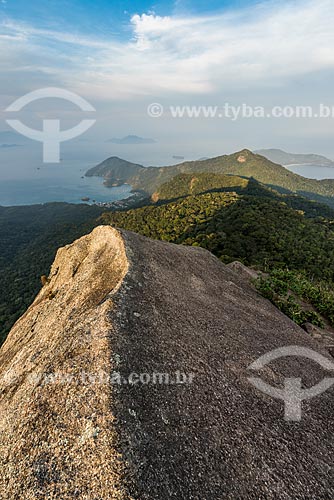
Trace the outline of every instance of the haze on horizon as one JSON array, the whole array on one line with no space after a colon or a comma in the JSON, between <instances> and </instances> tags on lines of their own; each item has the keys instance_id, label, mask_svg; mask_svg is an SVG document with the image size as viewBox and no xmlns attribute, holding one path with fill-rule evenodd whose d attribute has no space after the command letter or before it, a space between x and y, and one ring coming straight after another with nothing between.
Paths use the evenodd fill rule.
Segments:
<instances>
[{"instance_id":1,"label":"haze on horizon","mask_svg":"<svg viewBox=\"0 0 334 500\"><path fill-rule=\"evenodd\" d=\"M68 0L44 2L37 0L28 4L22 0L2 0L0 7L0 88L1 92L0 130L8 130L6 107L27 92L46 87L59 87L75 92L89 101L96 109L96 124L82 137L62 146L65 158L87 158L87 162L101 161L107 156L116 155L145 164L166 164L173 155L181 155L189 159L224 154L243 149L279 148L296 153L319 153L334 159L332 140L332 118L240 118L234 121L226 118L172 118L168 106L221 106L227 103L236 106L261 106L268 110L275 106L334 106L331 85L334 69L333 45L334 5L331 0L304 1L296 0L258 2L253 0L213 2L208 6L203 1L193 0L162 1L156 4L145 1L124 1L112 5L106 0ZM72 105L44 101L30 105L20 113L20 119L30 126L41 128L41 119L57 115L64 128L71 127L83 117ZM22 163L22 149L14 147L11 151L0 149L1 170ZM154 139L156 143L144 145L118 145L107 141L132 134ZM160 103L166 111L161 118L151 118L146 111L151 103ZM37 143L31 146L37 155L42 145Z\"/></svg>"}]
</instances>

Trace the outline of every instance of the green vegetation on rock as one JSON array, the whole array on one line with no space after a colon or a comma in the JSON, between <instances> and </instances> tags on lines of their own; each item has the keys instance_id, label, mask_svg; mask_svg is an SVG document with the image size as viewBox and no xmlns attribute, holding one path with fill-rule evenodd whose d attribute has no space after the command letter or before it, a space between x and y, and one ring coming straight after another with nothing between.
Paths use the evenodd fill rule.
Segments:
<instances>
[{"instance_id":1,"label":"green vegetation on rock","mask_svg":"<svg viewBox=\"0 0 334 500\"><path fill-rule=\"evenodd\" d=\"M257 290L297 323L301 325L306 322L312 323L320 327L324 327L324 323L320 316L324 317L332 327L334 324L334 293L333 286L322 280L316 280L310 277L304 272L298 272L285 269L273 269L269 274L260 276L256 281ZM303 301L315 310L305 310L302 306Z\"/></svg>"}]
</instances>

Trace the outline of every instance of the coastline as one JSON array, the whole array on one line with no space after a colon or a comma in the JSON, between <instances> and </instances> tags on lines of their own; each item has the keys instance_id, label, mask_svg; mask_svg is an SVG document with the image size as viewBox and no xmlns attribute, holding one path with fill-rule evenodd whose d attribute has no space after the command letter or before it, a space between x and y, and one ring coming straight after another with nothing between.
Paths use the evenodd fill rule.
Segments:
<instances>
[{"instance_id":1,"label":"coastline","mask_svg":"<svg viewBox=\"0 0 334 500\"><path fill-rule=\"evenodd\" d=\"M312 163L293 163L291 164L283 164L282 166L286 168L293 167L313 167L318 168L316 167L323 168L334 168L334 162L333 165L314 164Z\"/></svg>"}]
</instances>

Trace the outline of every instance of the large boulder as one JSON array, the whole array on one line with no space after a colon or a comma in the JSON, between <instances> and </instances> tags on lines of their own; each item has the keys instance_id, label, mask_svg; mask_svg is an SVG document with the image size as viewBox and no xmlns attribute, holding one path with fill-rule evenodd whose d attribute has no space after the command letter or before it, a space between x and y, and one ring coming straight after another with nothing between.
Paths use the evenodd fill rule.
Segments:
<instances>
[{"instance_id":1,"label":"large boulder","mask_svg":"<svg viewBox=\"0 0 334 500\"><path fill-rule=\"evenodd\" d=\"M256 292L247 279L226 266L205 250L153 241L132 233L103 226L58 252L48 280L32 305L14 326L0 352L0 471L0 497L6 499L144 499L234 499L325 499L334 498L333 469L333 391L330 387L321 394L302 403L300 418L289 418L283 401L262 392L249 379L256 376L274 387L282 387L287 378L302 377L306 387L313 386L322 380L333 366L330 355L313 339ZM288 348L294 355L275 360L255 372L248 367L261 356L279 348ZM303 355L314 352L326 368Z\"/></svg>"}]
</instances>

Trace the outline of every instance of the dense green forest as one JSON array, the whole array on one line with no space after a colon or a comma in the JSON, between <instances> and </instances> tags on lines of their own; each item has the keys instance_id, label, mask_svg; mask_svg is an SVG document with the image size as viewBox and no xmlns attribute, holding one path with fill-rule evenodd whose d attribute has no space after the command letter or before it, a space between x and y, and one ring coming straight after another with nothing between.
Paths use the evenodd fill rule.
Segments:
<instances>
[{"instance_id":1,"label":"dense green forest","mask_svg":"<svg viewBox=\"0 0 334 500\"><path fill-rule=\"evenodd\" d=\"M77 238L90 231L96 224L96 218L101 214L102 209L85 205L72 205L64 203L49 203L51 204L20 207L0 207L0 344L4 339L14 322L18 319L31 303L41 287L40 275L49 274L49 269L58 248L72 242Z\"/></svg>"},{"instance_id":2,"label":"dense green forest","mask_svg":"<svg viewBox=\"0 0 334 500\"><path fill-rule=\"evenodd\" d=\"M320 180L308 179L294 173L262 156L245 149L234 154L221 156L204 160L184 162L178 165L162 167L145 167L128 162L115 157L109 158L87 172L86 176L99 176L104 177L106 185L111 186L115 184L127 182L136 190L141 190L151 195L159 190L160 186L177 175L184 173L194 173L227 174L254 179L281 192L288 192L298 194L317 201L326 203L334 207L334 179Z\"/></svg>"},{"instance_id":3,"label":"dense green forest","mask_svg":"<svg viewBox=\"0 0 334 500\"><path fill-rule=\"evenodd\" d=\"M100 221L140 233L146 236L171 242L204 247L212 252L224 262L239 260L248 265L255 265L262 269L269 269L273 267L289 267L293 269L302 269L320 278L334 280L334 240L333 221L324 217L307 217L303 210L296 210L288 206L286 202L229 192L211 192L185 198L158 206L149 206L134 210L104 214Z\"/></svg>"},{"instance_id":4,"label":"dense green forest","mask_svg":"<svg viewBox=\"0 0 334 500\"><path fill-rule=\"evenodd\" d=\"M137 232L149 237L186 245L200 246L212 252L225 263L238 260L265 273L267 277L260 280L257 284L259 291L296 322L302 324L308 321L318 326L324 326L323 317L329 325L334 326L334 211L325 205L319 204L298 196L285 196L270 190L264 190L258 185L250 182L238 188L238 192L210 192L183 197L174 201L123 212L103 214L100 221ZM184 187L189 188L189 178L182 175L163 188L162 192L169 198L173 193L173 185L180 195ZM299 305L305 301L311 305L312 309ZM294 279L300 286L294 285Z\"/></svg>"},{"instance_id":5,"label":"dense green forest","mask_svg":"<svg viewBox=\"0 0 334 500\"><path fill-rule=\"evenodd\" d=\"M321 301L326 304L326 309L321 311L331 324L334 320L334 302L332 295L334 279L334 209L294 194L283 194L254 180L230 175L200 173L198 174L180 174L160 187L156 200L141 208L124 211L110 211L94 206L57 203L24 207L0 207L0 342L4 339L14 322L28 307L41 287L40 276L48 273L58 247L62 246L89 232L98 224L109 224L134 231L149 237L175 243L204 247L226 263L237 260L268 273L269 278L259 284L260 291L297 322L308 319L318 325L322 321L315 315L305 315L291 298L278 294L276 288L288 285L292 277L286 274L279 277L271 274L277 271L300 273L318 298L313 299L315 309L319 311Z\"/></svg>"},{"instance_id":6,"label":"dense green forest","mask_svg":"<svg viewBox=\"0 0 334 500\"><path fill-rule=\"evenodd\" d=\"M277 190L259 182L252 178L245 178L237 176L220 174L201 173L199 174L179 174L172 179L161 185L153 197L154 202L159 204L183 198L190 195L197 195L212 191L215 192L235 192L239 194L255 196L272 199L284 203L290 207L304 212L307 217L321 217L329 219L333 219L334 215L334 210L326 204L312 201L307 198L294 194L282 194Z\"/></svg>"},{"instance_id":7,"label":"dense green forest","mask_svg":"<svg viewBox=\"0 0 334 500\"><path fill-rule=\"evenodd\" d=\"M246 189L250 183L256 185L256 180L255 182L248 179L237 176L220 174L205 173L195 174L182 173L172 178L172 179L161 185L153 197L153 201L162 201L171 200L191 195L201 194L205 192L222 190L229 191L241 191Z\"/></svg>"}]
</instances>

